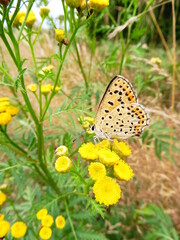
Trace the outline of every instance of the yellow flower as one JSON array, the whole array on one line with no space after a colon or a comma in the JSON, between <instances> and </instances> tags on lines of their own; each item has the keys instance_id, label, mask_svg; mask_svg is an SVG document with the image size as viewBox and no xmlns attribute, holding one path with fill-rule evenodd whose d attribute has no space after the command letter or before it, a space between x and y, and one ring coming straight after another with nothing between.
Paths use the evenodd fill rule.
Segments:
<instances>
[{"instance_id":1,"label":"yellow flower","mask_svg":"<svg viewBox=\"0 0 180 240\"><path fill-rule=\"evenodd\" d=\"M83 1L84 0L66 0L66 4L70 7L74 8L78 8L81 4Z\"/></svg>"},{"instance_id":2,"label":"yellow flower","mask_svg":"<svg viewBox=\"0 0 180 240\"><path fill-rule=\"evenodd\" d=\"M12 116L17 115L19 111L19 109L13 106L9 106L6 108L6 112L10 114Z\"/></svg>"},{"instance_id":3,"label":"yellow flower","mask_svg":"<svg viewBox=\"0 0 180 240\"><path fill-rule=\"evenodd\" d=\"M21 12L18 12L13 22L13 27L17 27L23 22L20 22L21 17L23 20L26 14L24 11L19 11Z\"/></svg>"},{"instance_id":4,"label":"yellow flower","mask_svg":"<svg viewBox=\"0 0 180 240\"><path fill-rule=\"evenodd\" d=\"M56 217L55 222L57 228L59 229L63 229L65 226L65 218L62 216L60 215Z\"/></svg>"},{"instance_id":5,"label":"yellow flower","mask_svg":"<svg viewBox=\"0 0 180 240\"><path fill-rule=\"evenodd\" d=\"M98 145L97 143L97 147L102 148L110 148L111 146L111 142L109 140L105 139L106 140L102 140Z\"/></svg>"},{"instance_id":6,"label":"yellow flower","mask_svg":"<svg viewBox=\"0 0 180 240\"><path fill-rule=\"evenodd\" d=\"M3 102L9 102L9 98L7 97L3 97L1 98L0 99L0 103Z\"/></svg>"},{"instance_id":7,"label":"yellow flower","mask_svg":"<svg viewBox=\"0 0 180 240\"><path fill-rule=\"evenodd\" d=\"M24 237L25 233L26 235L27 228L26 224L23 222L16 222L12 225L11 230L11 235L15 238L19 238Z\"/></svg>"},{"instance_id":8,"label":"yellow flower","mask_svg":"<svg viewBox=\"0 0 180 240\"><path fill-rule=\"evenodd\" d=\"M36 17L33 11L30 11L27 18L26 23L25 23L27 27L32 27L32 26L36 20ZM20 23L22 24L25 18L25 16L22 16L19 20Z\"/></svg>"},{"instance_id":9,"label":"yellow flower","mask_svg":"<svg viewBox=\"0 0 180 240\"><path fill-rule=\"evenodd\" d=\"M68 154L68 148L66 146L62 145L63 146L60 146L56 149L55 154L56 152L56 156L60 157L61 156L67 156Z\"/></svg>"},{"instance_id":10,"label":"yellow flower","mask_svg":"<svg viewBox=\"0 0 180 240\"><path fill-rule=\"evenodd\" d=\"M50 65L43 67L42 70L44 73L49 73L53 71L54 66L53 65Z\"/></svg>"},{"instance_id":11,"label":"yellow flower","mask_svg":"<svg viewBox=\"0 0 180 240\"><path fill-rule=\"evenodd\" d=\"M81 157L87 160L94 160L98 158L98 148L91 142L83 144L82 145L79 149L78 152L80 153Z\"/></svg>"},{"instance_id":12,"label":"yellow flower","mask_svg":"<svg viewBox=\"0 0 180 240\"><path fill-rule=\"evenodd\" d=\"M162 61L161 60L161 59L157 57L153 57L153 59L152 57L150 61L153 63L158 65L159 66L160 66Z\"/></svg>"},{"instance_id":13,"label":"yellow flower","mask_svg":"<svg viewBox=\"0 0 180 240\"><path fill-rule=\"evenodd\" d=\"M42 226L47 227L51 227L51 225L52 225L54 221L52 216L48 214L49 215L44 216L41 221Z\"/></svg>"},{"instance_id":14,"label":"yellow flower","mask_svg":"<svg viewBox=\"0 0 180 240\"><path fill-rule=\"evenodd\" d=\"M116 165L115 164L113 168L114 170L114 174L118 179L122 180L129 181L134 175L133 171L129 165L122 160L120 160Z\"/></svg>"},{"instance_id":15,"label":"yellow flower","mask_svg":"<svg viewBox=\"0 0 180 240\"><path fill-rule=\"evenodd\" d=\"M85 117L81 116L78 118L78 121L82 124L84 123L82 122L87 122L91 125L93 125L95 122L94 118L86 116Z\"/></svg>"},{"instance_id":16,"label":"yellow flower","mask_svg":"<svg viewBox=\"0 0 180 240\"><path fill-rule=\"evenodd\" d=\"M65 156L62 156L58 158L55 163L55 168L58 172L63 173L64 173L68 172L71 168L72 166L72 162L69 158Z\"/></svg>"},{"instance_id":17,"label":"yellow flower","mask_svg":"<svg viewBox=\"0 0 180 240\"><path fill-rule=\"evenodd\" d=\"M7 107L8 106L2 106L0 102L0 113L5 112L5 111Z\"/></svg>"},{"instance_id":18,"label":"yellow flower","mask_svg":"<svg viewBox=\"0 0 180 240\"><path fill-rule=\"evenodd\" d=\"M62 29L55 29L56 40L59 42L63 42L65 37L64 32Z\"/></svg>"},{"instance_id":19,"label":"yellow flower","mask_svg":"<svg viewBox=\"0 0 180 240\"><path fill-rule=\"evenodd\" d=\"M90 177L94 180L97 180L105 177L106 175L106 170L105 166L101 163L97 162L94 163L93 161L89 166L88 169Z\"/></svg>"},{"instance_id":20,"label":"yellow flower","mask_svg":"<svg viewBox=\"0 0 180 240\"><path fill-rule=\"evenodd\" d=\"M0 101L0 105L3 106L9 106L10 105L9 101L2 101L1 103Z\"/></svg>"},{"instance_id":21,"label":"yellow flower","mask_svg":"<svg viewBox=\"0 0 180 240\"><path fill-rule=\"evenodd\" d=\"M119 156L114 152L107 148L103 148L99 150L99 161L108 166L111 166L115 164L119 161Z\"/></svg>"},{"instance_id":22,"label":"yellow flower","mask_svg":"<svg viewBox=\"0 0 180 240\"><path fill-rule=\"evenodd\" d=\"M44 218L47 214L48 213L47 209L43 208L44 209L40 209L37 213L36 216L38 220L42 220L42 218Z\"/></svg>"},{"instance_id":23,"label":"yellow flower","mask_svg":"<svg viewBox=\"0 0 180 240\"><path fill-rule=\"evenodd\" d=\"M0 213L0 221L3 221L5 216L5 215Z\"/></svg>"},{"instance_id":24,"label":"yellow flower","mask_svg":"<svg viewBox=\"0 0 180 240\"><path fill-rule=\"evenodd\" d=\"M36 92L37 90L37 84L31 84L27 86L27 89L32 92Z\"/></svg>"},{"instance_id":25,"label":"yellow flower","mask_svg":"<svg viewBox=\"0 0 180 240\"><path fill-rule=\"evenodd\" d=\"M84 10L86 8L87 4L86 0L82 0L80 7L81 10Z\"/></svg>"},{"instance_id":26,"label":"yellow flower","mask_svg":"<svg viewBox=\"0 0 180 240\"><path fill-rule=\"evenodd\" d=\"M128 145L124 142L118 142L117 139L114 139L113 146L112 144L112 149L118 153L119 154L125 156L130 156L132 153Z\"/></svg>"},{"instance_id":27,"label":"yellow flower","mask_svg":"<svg viewBox=\"0 0 180 240\"><path fill-rule=\"evenodd\" d=\"M120 198L121 192L120 186L117 184L115 180L107 176L103 178L96 181L93 187L93 191L95 195L95 199L101 204L103 204L107 206L112 205L117 203Z\"/></svg>"},{"instance_id":28,"label":"yellow flower","mask_svg":"<svg viewBox=\"0 0 180 240\"><path fill-rule=\"evenodd\" d=\"M40 239L46 240L50 239L50 238L52 234L52 232L51 228L47 227L43 227L40 229L39 236L42 238Z\"/></svg>"},{"instance_id":29,"label":"yellow flower","mask_svg":"<svg viewBox=\"0 0 180 240\"><path fill-rule=\"evenodd\" d=\"M90 0L88 6L89 4L89 7L97 11L101 11L102 10L106 7L109 6L109 0Z\"/></svg>"},{"instance_id":30,"label":"yellow flower","mask_svg":"<svg viewBox=\"0 0 180 240\"><path fill-rule=\"evenodd\" d=\"M6 194L4 194L1 190L0 192L0 206L5 202L7 197L6 198Z\"/></svg>"},{"instance_id":31,"label":"yellow flower","mask_svg":"<svg viewBox=\"0 0 180 240\"><path fill-rule=\"evenodd\" d=\"M6 125L10 122L12 118L10 114L6 112L2 112L4 113L0 113L0 125Z\"/></svg>"},{"instance_id":32,"label":"yellow flower","mask_svg":"<svg viewBox=\"0 0 180 240\"><path fill-rule=\"evenodd\" d=\"M40 12L39 13L42 18L48 16L48 15L50 11L50 9L48 7L44 6L45 7L40 7Z\"/></svg>"},{"instance_id":33,"label":"yellow flower","mask_svg":"<svg viewBox=\"0 0 180 240\"><path fill-rule=\"evenodd\" d=\"M90 123L88 121L84 121L82 122L82 126L84 129L88 129L90 127Z\"/></svg>"},{"instance_id":34,"label":"yellow flower","mask_svg":"<svg viewBox=\"0 0 180 240\"><path fill-rule=\"evenodd\" d=\"M49 93L52 89L52 86L49 84L45 85L42 85L41 88L41 93L45 95Z\"/></svg>"},{"instance_id":35,"label":"yellow flower","mask_svg":"<svg viewBox=\"0 0 180 240\"><path fill-rule=\"evenodd\" d=\"M0 239L3 239L8 232L10 228L10 223L7 221L4 220L0 221Z\"/></svg>"},{"instance_id":36,"label":"yellow flower","mask_svg":"<svg viewBox=\"0 0 180 240\"><path fill-rule=\"evenodd\" d=\"M55 93L57 93L61 88L57 86L55 88Z\"/></svg>"}]
</instances>

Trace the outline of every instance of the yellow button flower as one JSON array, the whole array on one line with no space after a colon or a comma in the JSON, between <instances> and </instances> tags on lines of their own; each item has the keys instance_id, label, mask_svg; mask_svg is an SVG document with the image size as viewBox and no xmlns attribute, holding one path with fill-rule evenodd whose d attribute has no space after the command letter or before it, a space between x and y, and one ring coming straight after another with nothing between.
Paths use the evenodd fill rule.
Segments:
<instances>
[{"instance_id":1,"label":"yellow button flower","mask_svg":"<svg viewBox=\"0 0 180 240\"><path fill-rule=\"evenodd\" d=\"M27 86L27 89L32 92L36 92L37 90L37 84L31 84Z\"/></svg>"},{"instance_id":2,"label":"yellow button flower","mask_svg":"<svg viewBox=\"0 0 180 240\"><path fill-rule=\"evenodd\" d=\"M53 70L54 66L53 65L50 65L43 67L42 70L44 73L51 73Z\"/></svg>"},{"instance_id":3,"label":"yellow button flower","mask_svg":"<svg viewBox=\"0 0 180 240\"><path fill-rule=\"evenodd\" d=\"M36 216L38 220L42 220L48 213L48 210L46 208L42 208L44 209L40 209L37 213Z\"/></svg>"},{"instance_id":4,"label":"yellow button flower","mask_svg":"<svg viewBox=\"0 0 180 240\"><path fill-rule=\"evenodd\" d=\"M2 101L1 103L0 101L0 105L3 106L9 106L10 104L10 102L8 101Z\"/></svg>"},{"instance_id":5,"label":"yellow button flower","mask_svg":"<svg viewBox=\"0 0 180 240\"><path fill-rule=\"evenodd\" d=\"M41 221L42 226L47 227L51 227L51 225L52 225L54 221L52 216L48 214L49 215L44 216Z\"/></svg>"},{"instance_id":6,"label":"yellow button flower","mask_svg":"<svg viewBox=\"0 0 180 240\"><path fill-rule=\"evenodd\" d=\"M52 232L51 228L47 227L42 227L39 233L39 237L40 235L41 239L46 240L50 239L50 238L52 234Z\"/></svg>"},{"instance_id":7,"label":"yellow button flower","mask_svg":"<svg viewBox=\"0 0 180 240\"><path fill-rule=\"evenodd\" d=\"M12 116L14 116L18 114L19 110L18 108L10 105L10 107L9 105L6 109L6 112L10 114Z\"/></svg>"},{"instance_id":8,"label":"yellow button flower","mask_svg":"<svg viewBox=\"0 0 180 240\"><path fill-rule=\"evenodd\" d=\"M13 27L17 27L23 22L20 22L21 17L23 20L26 14L24 11L19 11L21 12L18 12L13 22Z\"/></svg>"},{"instance_id":9,"label":"yellow button flower","mask_svg":"<svg viewBox=\"0 0 180 240\"><path fill-rule=\"evenodd\" d=\"M82 0L80 7L81 10L84 10L86 8L87 4L86 0Z\"/></svg>"},{"instance_id":10,"label":"yellow button flower","mask_svg":"<svg viewBox=\"0 0 180 240\"><path fill-rule=\"evenodd\" d=\"M115 166L114 164L113 170L114 168L114 173L117 178L121 180L129 181L134 175L133 171L129 165L122 160L120 160Z\"/></svg>"},{"instance_id":11,"label":"yellow button flower","mask_svg":"<svg viewBox=\"0 0 180 240\"><path fill-rule=\"evenodd\" d=\"M71 168L72 166L72 162L69 158L65 156L62 156L58 158L55 163L55 168L58 172L63 173L64 173L68 172Z\"/></svg>"},{"instance_id":12,"label":"yellow button flower","mask_svg":"<svg viewBox=\"0 0 180 240\"><path fill-rule=\"evenodd\" d=\"M42 18L45 17L47 17L50 11L50 9L48 7L44 6L45 7L40 7L40 12L39 13Z\"/></svg>"},{"instance_id":13,"label":"yellow button flower","mask_svg":"<svg viewBox=\"0 0 180 240\"><path fill-rule=\"evenodd\" d=\"M107 177L105 177L101 179L96 181L93 187L93 191L95 195L95 199L101 204L103 204L107 206L116 204L120 198L121 192L120 186L117 184L115 180L111 178L106 176Z\"/></svg>"},{"instance_id":14,"label":"yellow button flower","mask_svg":"<svg viewBox=\"0 0 180 240\"><path fill-rule=\"evenodd\" d=\"M98 158L98 148L91 142L83 144L82 145L79 149L78 152L80 153L81 157L87 160L94 160Z\"/></svg>"},{"instance_id":15,"label":"yellow button flower","mask_svg":"<svg viewBox=\"0 0 180 240\"><path fill-rule=\"evenodd\" d=\"M5 215L0 213L0 221L4 220Z\"/></svg>"},{"instance_id":16,"label":"yellow button flower","mask_svg":"<svg viewBox=\"0 0 180 240\"><path fill-rule=\"evenodd\" d=\"M25 223L23 222L16 222L12 225L11 230L11 235L15 238L20 238L25 236L27 229L27 227Z\"/></svg>"},{"instance_id":17,"label":"yellow button flower","mask_svg":"<svg viewBox=\"0 0 180 240\"><path fill-rule=\"evenodd\" d=\"M70 7L74 8L78 8L81 4L83 1L84 0L66 0L66 4Z\"/></svg>"},{"instance_id":18,"label":"yellow button flower","mask_svg":"<svg viewBox=\"0 0 180 240\"><path fill-rule=\"evenodd\" d=\"M85 129L89 129L90 127L90 123L87 121L83 121L82 123L82 127Z\"/></svg>"},{"instance_id":19,"label":"yellow button flower","mask_svg":"<svg viewBox=\"0 0 180 240\"><path fill-rule=\"evenodd\" d=\"M90 0L88 4L90 8L95 9L93 10L99 11L103 10L105 7L109 6L109 0Z\"/></svg>"},{"instance_id":20,"label":"yellow button flower","mask_svg":"<svg viewBox=\"0 0 180 240\"><path fill-rule=\"evenodd\" d=\"M111 142L109 140L105 139L106 140L102 140L98 145L97 143L97 147L99 147L99 149L102 148L110 148L111 146Z\"/></svg>"},{"instance_id":21,"label":"yellow button flower","mask_svg":"<svg viewBox=\"0 0 180 240\"><path fill-rule=\"evenodd\" d=\"M26 23L25 23L27 27L32 27L35 21L36 21L36 17L33 11L30 11L27 18ZM25 18L25 16L22 16L19 20L20 23L22 24Z\"/></svg>"},{"instance_id":22,"label":"yellow button flower","mask_svg":"<svg viewBox=\"0 0 180 240\"><path fill-rule=\"evenodd\" d=\"M6 198L6 194L4 194L1 190L0 192L0 206L5 202L7 197Z\"/></svg>"},{"instance_id":23,"label":"yellow button flower","mask_svg":"<svg viewBox=\"0 0 180 240\"><path fill-rule=\"evenodd\" d=\"M12 119L11 115L9 113L5 112L1 113L0 114L0 125L7 125Z\"/></svg>"},{"instance_id":24,"label":"yellow button flower","mask_svg":"<svg viewBox=\"0 0 180 240\"><path fill-rule=\"evenodd\" d=\"M99 161L104 164L108 166L111 166L115 164L119 161L119 157L115 152L110 150L111 149L105 148L103 148L99 150Z\"/></svg>"},{"instance_id":25,"label":"yellow button flower","mask_svg":"<svg viewBox=\"0 0 180 240\"><path fill-rule=\"evenodd\" d=\"M63 42L65 37L64 32L62 29L55 29L55 33L56 39L58 42Z\"/></svg>"},{"instance_id":26,"label":"yellow button flower","mask_svg":"<svg viewBox=\"0 0 180 240\"><path fill-rule=\"evenodd\" d=\"M3 239L10 229L10 223L7 221L3 220L1 221L0 222L0 239Z\"/></svg>"},{"instance_id":27,"label":"yellow button flower","mask_svg":"<svg viewBox=\"0 0 180 240\"><path fill-rule=\"evenodd\" d=\"M112 149L118 153L119 154L125 156L130 156L132 153L130 147L124 142L118 142L117 139L114 139L113 146L112 144Z\"/></svg>"},{"instance_id":28,"label":"yellow button flower","mask_svg":"<svg viewBox=\"0 0 180 240\"><path fill-rule=\"evenodd\" d=\"M56 152L56 156L60 157L61 156L67 156L68 154L68 148L66 146L62 145L63 146L60 146L56 149L55 154Z\"/></svg>"},{"instance_id":29,"label":"yellow button flower","mask_svg":"<svg viewBox=\"0 0 180 240\"><path fill-rule=\"evenodd\" d=\"M93 161L89 166L88 169L90 177L94 180L97 180L105 177L106 175L106 170L105 166L101 163L97 162L94 163Z\"/></svg>"},{"instance_id":30,"label":"yellow button flower","mask_svg":"<svg viewBox=\"0 0 180 240\"><path fill-rule=\"evenodd\" d=\"M61 88L57 86L55 88L55 93L59 92Z\"/></svg>"},{"instance_id":31,"label":"yellow button flower","mask_svg":"<svg viewBox=\"0 0 180 240\"><path fill-rule=\"evenodd\" d=\"M7 106L2 105L4 106L2 106L0 102L0 113L5 112L5 111L7 107Z\"/></svg>"},{"instance_id":32,"label":"yellow button flower","mask_svg":"<svg viewBox=\"0 0 180 240\"><path fill-rule=\"evenodd\" d=\"M0 99L0 103L3 102L9 102L9 98L7 97L3 97L1 98Z\"/></svg>"},{"instance_id":33,"label":"yellow button flower","mask_svg":"<svg viewBox=\"0 0 180 240\"><path fill-rule=\"evenodd\" d=\"M60 215L56 217L55 222L57 228L59 229L63 229L65 226L65 218L62 216Z\"/></svg>"},{"instance_id":34,"label":"yellow button flower","mask_svg":"<svg viewBox=\"0 0 180 240\"><path fill-rule=\"evenodd\" d=\"M45 85L42 85L41 88L41 92L42 94L46 95L52 90L52 86L49 84Z\"/></svg>"}]
</instances>

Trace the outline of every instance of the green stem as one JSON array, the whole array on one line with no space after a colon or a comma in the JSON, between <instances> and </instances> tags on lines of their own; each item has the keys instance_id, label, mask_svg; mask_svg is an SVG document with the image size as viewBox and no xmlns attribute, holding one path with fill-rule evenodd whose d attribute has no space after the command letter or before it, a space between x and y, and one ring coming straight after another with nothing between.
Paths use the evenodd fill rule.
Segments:
<instances>
[{"instance_id":1,"label":"green stem","mask_svg":"<svg viewBox=\"0 0 180 240\"><path fill-rule=\"evenodd\" d=\"M36 36L33 41L32 45L34 45L36 43L37 37L38 37L42 27L42 25L45 19L45 17L43 17L39 27L36 33Z\"/></svg>"},{"instance_id":2,"label":"green stem","mask_svg":"<svg viewBox=\"0 0 180 240\"><path fill-rule=\"evenodd\" d=\"M35 55L33 45L31 41L32 29L27 28L29 29L27 30L28 34L28 41L30 48L32 56L35 69L36 79L38 75L38 73L37 64Z\"/></svg>"},{"instance_id":3,"label":"green stem","mask_svg":"<svg viewBox=\"0 0 180 240\"><path fill-rule=\"evenodd\" d=\"M63 9L64 13L64 27L65 33L65 37L67 37L67 22L66 24L67 16L67 10L65 5L64 0L62 0Z\"/></svg>"}]
</instances>

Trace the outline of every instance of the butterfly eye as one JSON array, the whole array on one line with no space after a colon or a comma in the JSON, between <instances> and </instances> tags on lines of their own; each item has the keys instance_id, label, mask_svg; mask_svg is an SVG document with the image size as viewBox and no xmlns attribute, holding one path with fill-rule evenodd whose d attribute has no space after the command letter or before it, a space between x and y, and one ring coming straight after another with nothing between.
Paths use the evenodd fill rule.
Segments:
<instances>
[{"instance_id":1,"label":"butterfly eye","mask_svg":"<svg viewBox=\"0 0 180 240\"><path fill-rule=\"evenodd\" d=\"M95 127L95 125L91 125L93 126L90 126L91 131L94 131Z\"/></svg>"}]
</instances>

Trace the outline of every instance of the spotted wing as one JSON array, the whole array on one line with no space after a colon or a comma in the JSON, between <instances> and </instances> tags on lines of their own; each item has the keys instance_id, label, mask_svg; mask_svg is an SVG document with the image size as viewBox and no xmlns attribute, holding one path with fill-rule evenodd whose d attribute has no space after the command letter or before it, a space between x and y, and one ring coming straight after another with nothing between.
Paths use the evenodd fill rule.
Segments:
<instances>
[{"instance_id":1,"label":"spotted wing","mask_svg":"<svg viewBox=\"0 0 180 240\"><path fill-rule=\"evenodd\" d=\"M129 81L125 78L123 76L117 75L112 79L107 88L100 102L97 112L95 120L95 126L97 130L98 131L102 131L102 127L104 120L113 110L118 108L119 106L120 110L125 104L129 104L136 103L137 99L136 94L133 87Z\"/></svg>"},{"instance_id":2,"label":"spotted wing","mask_svg":"<svg viewBox=\"0 0 180 240\"><path fill-rule=\"evenodd\" d=\"M114 138L118 139L127 138L133 136L139 136L143 131L144 127L148 125L149 123L149 117L143 106L137 103L133 103L131 104L126 104L122 106L118 107L117 107L108 114L103 121L101 127L102 132L104 132L107 137L107 138L114 139Z\"/></svg>"}]
</instances>

